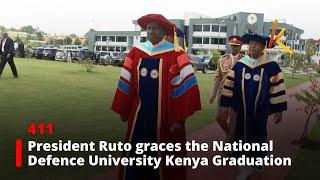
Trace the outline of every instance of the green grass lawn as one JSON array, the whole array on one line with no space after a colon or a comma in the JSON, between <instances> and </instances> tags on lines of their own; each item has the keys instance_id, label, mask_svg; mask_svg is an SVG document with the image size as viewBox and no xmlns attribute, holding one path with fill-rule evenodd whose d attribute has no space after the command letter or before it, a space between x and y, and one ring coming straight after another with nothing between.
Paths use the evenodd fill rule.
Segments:
<instances>
[{"instance_id":1,"label":"green grass lawn","mask_svg":"<svg viewBox=\"0 0 320 180\"><path fill-rule=\"evenodd\" d=\"M288 180L293 180L312 179L316 179L316 177L320 177L319 165L320 161L320 151L318 150L300 149L292 167L290 168L288 176L285 178ZM320 142L320 120L318 120L315 126L311 132L309 136L310 139L316 141Z\"/></svg>"},{"instance_id":2,"label":"green grass lawn","mask_svg":"<svg viewBox=\"0 0 320 180\"><path fill-rule=\"evenodd\" d=\"M2 172L0 176L11 176L5 179L22 179L22 177L29 179L39 177L48 177L45 179L64 179L63 177L72 177L72 179L85 179L98 173L105 171L107 167L95 168L76 167L78 168L57 168L53 171L48 168L39 167L15 169L14 165L15 151L14 153L15 140L19 137L25 140L41 140L46 141L50 140L55 141L58 139L70 139L81 142L89 142L93 140L99 140L116 141L123 140L126 128L126 124L121 122L117 115L109 110L111 105L121 68L97 66L92 73L87 73L81 65L75 63L71 64L53 61L16 59L16 63L20 78L18 79L13 79L9 66L7 65L0 80L0 136L0 168ZM202 111L198 112L191 118L187 121L187 132L189 133L201 128L214 121L215 105L210 105L207 101L213 77L213 74L204 74L196 72L201 92L202 107ZM53 122L55 127L53 136L37 137L27 134L27 126L32 122ZM287 87L292 87L307 80L307 76L296 76L296 79L286 79ZM79 153L73 153L74 156L83 155ZM66 156L71 154L65 153Z\"/></svg>"}]
</instances>

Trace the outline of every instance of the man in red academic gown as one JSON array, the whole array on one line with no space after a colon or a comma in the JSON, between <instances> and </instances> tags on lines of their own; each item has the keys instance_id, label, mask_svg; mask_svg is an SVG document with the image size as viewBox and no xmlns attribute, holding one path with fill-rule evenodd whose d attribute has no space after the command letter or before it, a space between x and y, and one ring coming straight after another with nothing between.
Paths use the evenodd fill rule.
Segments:
<instances>
[{"instance_id":1,"label":"man in red academic gown","mask_svg":"<svg viewBox=\"0 0 320 180\"><path fill-rule=\"evenodd\" d=\"M196 111L201 109L200 98L199 91L196 78L188 56L176 42L173 44L165 40L165 36L175 36L175 26L164 17L158 14L149 14L138 19L138 24L147 31L147 41L135 47L131 50L126 58L123 66L112 106L112 110L119 114L122 120L128 123L126 142L130 142L134 148L136 143L181 143L183 148L186 140L185 133L185 120ZM162 158L162 163L159 168L154 170L153 167L129 166L120 168L119 180L186 180L186 167L165 167ZM185 148L180 152L147 152L147 156L162 157L170 153L176 156L183 157L187 155ZM143 155L138 155L133 151L124 154L125 156L136 157L140 157Z\"/></svg>"}]
</instances>

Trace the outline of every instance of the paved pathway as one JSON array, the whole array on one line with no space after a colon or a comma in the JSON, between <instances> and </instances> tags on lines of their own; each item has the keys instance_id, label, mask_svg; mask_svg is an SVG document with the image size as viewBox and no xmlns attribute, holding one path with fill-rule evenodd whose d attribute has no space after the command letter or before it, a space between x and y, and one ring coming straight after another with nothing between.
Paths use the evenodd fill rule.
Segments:
<instances>
[{"instance_id":1,"label":"paved pathway","mask_svg":"<svg viewBox=\"0 0 320 180\"><path fill-rule=\"evenodd\" d=\"M269 119L268 128L269 136L274 142L274 150L273 155L275 156L295 158L299 150L299 146L294 146L290 144L291 140L298 138L301 134L305 120L305 114L302 112L297 112L296 109L302 105L288 96L288 110L283 115L283 121L279 124L275 125L271 119ZM194 170L188 167L188 180L234 180L238 172L237 168L231 167L216 167L212 165L207 167L199 167ZM210 143L215 140L225 140L222 129L215 122L191 134L186 138L189 140L195 140L198 142L205 142ZM283 180L289 171L289 167L266 167L263 176L262 180ZM114 168L106 173L98 175L92 178L92 180L117 180L117 168ZM208 157L210 163L212 157L217 154L217 152L210 152L191 152L187 155L194 157L199 156L204 157ZM308 82L288 90L288 95L299 91L308 86ZM310 129L315 125L315 118L313 118L310 123Z\"/></svg>"}]
</instances>

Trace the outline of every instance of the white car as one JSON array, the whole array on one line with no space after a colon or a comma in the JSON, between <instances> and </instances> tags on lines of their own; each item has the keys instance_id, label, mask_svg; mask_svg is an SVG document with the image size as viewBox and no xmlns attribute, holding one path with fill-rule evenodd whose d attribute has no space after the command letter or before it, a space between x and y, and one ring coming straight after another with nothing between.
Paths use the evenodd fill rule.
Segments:
<instances>
[{"instance_id":1,"label":"white car","mask_svg":"<svg viewBox=\"0 0 320 180\"><path fill-rule=\"evenodd\" d=\"M58 50L56 54L55 59L55 60L62 61L66 61L66 56L63 50L59 49Z\"/></svg>"}]
</instances>

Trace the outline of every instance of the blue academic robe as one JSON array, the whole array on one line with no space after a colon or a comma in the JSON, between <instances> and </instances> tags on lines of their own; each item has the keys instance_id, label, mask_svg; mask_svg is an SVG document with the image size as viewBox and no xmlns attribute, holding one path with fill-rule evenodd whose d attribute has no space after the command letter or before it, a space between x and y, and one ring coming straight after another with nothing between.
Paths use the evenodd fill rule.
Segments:
<instances>
[{"instance_id":1,"label":"blue academic robe","mask_svg":"<svg viewBox=\"0 0 320 180\"><path fill-rule=\"evenodd\" d=\"M274 113L287 110L286 93L283 74L277 62L265 58L254 60L247 55L237 62L228 75L223 87L220 105L223 107L232 107L237 114L236 119L235 135L234 140L237 141L241 140L248 143L265 143L267 140L267 122L268 116ZM262 157L266 155L266 152L239 152L234 155L239 156L244 154L251 157Z\"/></svg>"}]
</instances>

